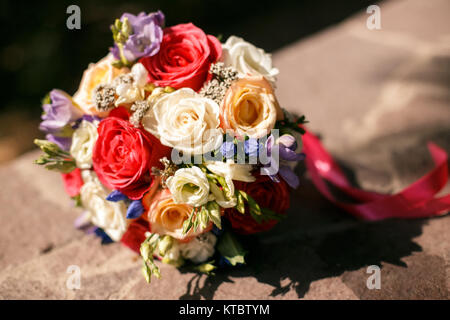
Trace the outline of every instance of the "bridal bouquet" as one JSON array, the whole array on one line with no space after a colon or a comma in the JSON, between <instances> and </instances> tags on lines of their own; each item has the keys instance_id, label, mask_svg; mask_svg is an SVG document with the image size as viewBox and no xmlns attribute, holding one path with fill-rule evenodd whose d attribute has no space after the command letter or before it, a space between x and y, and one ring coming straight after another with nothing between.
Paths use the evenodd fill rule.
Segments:
<instances>
[{"instance_id":1,"label":"bridal bouquet","mask_svg":"<svg viewBox=\"0 0 450 320\"><path fill-rule=\"evenodd\" d=\"M211 273L213 269L244 264L246 252L238 240L243 236L269 230L285 217L289 204L289 188L298 188L299 180L292 170L303 158L311 180L326 199L359 219L376 220L391 218L424 218L442 214L450 211L450 195L435 196L446 185L448 176L447 152L431 142L429 148L436 167L396 195L361 190L351 185L337 164L315 136L305 129L305 117L295 117L280 107L274 92L278 70L273 67L270 55L239 37L231 36L223 43L191 23L164 27L164 15L159 11L154 13L134 15L126 13L111 26L114 43L106 57L88 67L82 78L78 91L72 96L60 90L53 90L44 98L41 128L47 139L34 141L45 153L35 162L49 169L61 172L67 193L85 212L76 220L76 226L101 237L103 242L119 241L142 255L144 276L149 282L152 276L161 277L154 258L177 267L191 267L200 272ZM334 186L354 202L341 201L329 187Z\"/></svg>"},{"instance_id":2,"label":"bridal bouquet","mask_svg":"<svg viewBox=\"0 0 450 320\"><path fill-rule=\"evenodd\" d=\"M154 13L134 15L126 13L111 26L114 43L107 55L84 72L78 91L72 96L56 88L44 99L41 128L47 139L34 141L45 153L35 162L49 169L61 172L66 191L85 211L75 224L102 237L104 241L119 241L142 255L144 276L148 280L160 274L154 258L177 267L186 266L208 273L219 267L245 264L245 251L234 234L246 235L269 230L284 216L289 206L289 188L297 188L299 181L293 170L298 161L303 160L302 141L304 117L295 118L280 107L274 92L278 70L273 67L270 54L239 37L231 36L223 43L191 23L164 27L165 16L159 11Z\"/></svg>"}]
</instances>

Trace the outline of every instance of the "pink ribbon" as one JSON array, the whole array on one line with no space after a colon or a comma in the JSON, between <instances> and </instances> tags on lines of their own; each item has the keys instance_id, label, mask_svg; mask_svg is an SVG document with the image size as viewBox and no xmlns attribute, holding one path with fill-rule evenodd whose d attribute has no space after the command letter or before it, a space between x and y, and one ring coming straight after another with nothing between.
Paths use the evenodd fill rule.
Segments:
<instances>
[{"instance_id":1,"label":"pink ribbon","mask_svg":"<svg viewBox=\"0 0 450 320\"><path fill-rule=\"evenodd\" d=\"M307 131L303 137L303 151L306 155L305 162L313 182L320 192L331 202L358 218L374 221L389 218L420 218L433 216L445 213L450 210L450 194L440 197L434 197L446 184L448 178L447 153L442 149L433 143L428 143L428 147L435 164L433 169L399 193L391 195L365 191L351 186L342 171L332 157L324 148L317 137ZM330 183L354 199L358 203L354 204L338 201L328 188L326 181Z\"/></svg>"}]
</instances>

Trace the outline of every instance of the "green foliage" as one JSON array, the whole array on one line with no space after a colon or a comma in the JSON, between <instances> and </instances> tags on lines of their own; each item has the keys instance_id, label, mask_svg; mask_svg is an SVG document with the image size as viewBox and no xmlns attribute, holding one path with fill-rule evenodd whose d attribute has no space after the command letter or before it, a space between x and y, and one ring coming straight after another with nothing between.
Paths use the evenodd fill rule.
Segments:
<instances>
[{"instance_id":1,"label":"green foliage","mask_svg":"<svg viewBox=\"0 0 450 320\"><path fill-rule=\"evenodd\" d=\"M219 240L217 245L217 249L221 255L225 258L230 262L232 266L234 266L239 263L244 265L245 261L245 256L246 252L231 232L226 231L222 235Z\"/></svg>"},{"instance_id":2,"label":"green foliage","mask_svg":"<svg viewBox=\"0 0 450 320\"><path fill-rule=\"evenodd\" d=\"M45 166L46 169L51 170L57 171L63 173L70 173L76 168L76 164L74 160L69 153L59 148L56 144L46 140L35 139L34 142L45 153L33 162L36 164Z\"/></svg>"},{"instance_id":3,"label":"green foliage","mask_svg":"<svg viewBox=\"0 0 450 320\"><path fill-rule=\"evenodd\" d=\"M236 194L238 201L236 208L240 213L244 214L246 213L245 206L245 201L249 209L249 212L252 217L257 223L261 223L265 221L274 220L281 220L284 216L277 213L267 208L261 208L255 200L249 195L245 192L241 190L236 190Z\"/></svg>"},{"instance_id":4,"label":"green foliage","mask_svg":"<svg viewBox=\"0 0 450 320\"><path fill-rule=\"evenodd\" d=\"M210 262L206 262L199 265L194 265L193 268L194 270L208 275L212 275L215 273L211 272L217 268L214 264L215 261L208 261Z\"/></svg>"},{"instance_id":5,"label":"green foliage","mask_svg":"<svg viewBox=\"0 0 450 320\"><path fill-rule=\"evenodd\" d=\"M200 225L203 229L207 227L211 220L220 230L221 228L221 223L220 206L214 201L210 201L202 206L197 208L193 208L193 209L188 219L184 221L183 226L183 234L187 234L192 228L195 233Z\"/></svg>"},{"instance_id":6,"label":"green foliage","mask_svg":"<svg viewBox=\"0 0 450 320\"><path fill-rule=\"evenodd\" d=\"M281 130L288 129L295 131L303 135L306 131L304 129L300 127L300 125L308 123L304 115L300 116L300 117L293 121L292 121L288 119L290 118L285 116L285 120L280 120L276 122L275 127Z\"/></svg>"},{"instance_id":7,"label":"green foliage","mask_svg":"<svg viewBox=\"0 0 450 320\"><path fill-rule=\"evenodd\" d=\"M152 282L151 281L151 276L154 275L157 279L161 278L160 270L159 269L154 262L153 255L158 246L160 241L159 236L155 234L152 234L141 244L140 251L143 261L143 266L142 270L145 278L148 283Z\"/></svg>"}]
</instances>

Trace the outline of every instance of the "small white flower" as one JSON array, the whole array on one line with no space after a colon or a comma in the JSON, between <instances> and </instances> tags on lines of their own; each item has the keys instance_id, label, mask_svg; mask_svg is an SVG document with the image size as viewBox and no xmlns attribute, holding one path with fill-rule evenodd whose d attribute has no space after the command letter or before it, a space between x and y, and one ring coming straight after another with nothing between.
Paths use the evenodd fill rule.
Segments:
<instances>
[{"instance_id":1,"label":"small white flower","mask_svg":"<svg viewBox=\"0 0 450 320\"><path fill-rule=\"evenodd\" d=\"M190 88L183 88L163 96L157 100L153 106L143 117L142 122L144 128L158 138L163 145L175 148L187 154L202 154L219 148L222 142L222 131L219 127L220 122L219 117L219 107L217 103L210 99L203 97Z\"/></svg>"},{"instance_id":2,"label":"small white flower","mask_svg":"<svg viewBox=\"0 0 450 320\"><path fill-rule=\"evenodd\" d=\"M72 138L72 142L71 146L70 153L75 160L78 167L82 169L88 169L92 167L92 157L93 149L98 137L97 128L99 122L94 120L93 122L82 120L79 126L73 134Z\"/></svg>"},{"instance_id":3,"label":"small white flower","mask_svg":"<svg viewBox=\"0 0 450 320\"><path fill-rule=\"evenodd\" d=\"M225 65L234 67L240 74L240 76L253 75L261 75L263 76L274 85L276 80L276 76L279 72L278 69L272 67L272 59L270 54L239 37L234 36L230 36L222 46L223 52L223 58Z\"/></svg>"},{"instance_id":4,"label":"small white flower","mask_svg":"<svg viewBox=\"0 0 450 320\"><path fill-rule=\"evenodd\" d=\"M235 207L237 203L237 199L235 195L235 191L233 182L230 176L224 176L229 192L229 193L228 197L225 197L224 191L221 189L215 184L210 184L210 189L215 201L222 207L225 208L231 208Z\"/></svg>"},{"instance_id":5,"label":"small white flower","mask_svg":"<svg viewBox=\"0 0 450 320\"><path fill-rule=\"evenodd\" d=\"M232 159L228 159L227 162L217 161L211 162L207 162L206 166L209 170L215 174L225 177L229 177L233 180L247 182L253 182L257 179L251 174L253 167L251 164L241 164L235 163Z\"/></svg>"},{"instance_id":6,"label":"small white flower","mask_svg":"<svg viewBox=\"0 0 450 320\"><path fill-rule=\"evenodd\" d=\"M126 213L127 209L125 205L122 201L116 202L107 201L106 198L109 193L107 189L100 182L94 171L90 170L82 170L82 176L84 183L80 190L80 194L82 205L87 211L87 218L95 225L103 229L113 241L119 241L126 230L127 226Z\"/></svg>"},{"instance_id":7,"label":"small white flower","mask_svg":"<svg viewBox=\"0 0 450 320\"><path fill-rule=\"evenodd\" d=\"M169 177L165 182L171 193L175 203L179 203L186 204L197 207L202 205L208 202L210 189L209 182L204 172L199 168L195 166L191 168L186 168L178 169L173 176Z\"/></svg>"},{"instance_id":8,"label":"small white flower","mask_svg":"<svg viewBox=\"0 0 450 320\"><path fill-rule=\"evenodd\" d=\"M136 63L132 68L130 74L133 80L131 83L122 83L116 86L116 91L118 98L115 103L116 106L126 103L132 103L136 101L144 100L145 96L144 88L147 82L148 73L144 66L140 63Z\"/></svg>"},{"instance_id":9,"label":"small white flower","mask_svg":"<svg viewBox=\"0 0 450 320\"><path fill-rule=\"evenodd\" d=\"M215 250L215 246L217 239L215 235L210 232L203 234L196 237L192 240L187 243L180 243L179 247L183 258L191 260L195 263L199 263L204 262L214 254Z\"/></svg>"}]
</instances>

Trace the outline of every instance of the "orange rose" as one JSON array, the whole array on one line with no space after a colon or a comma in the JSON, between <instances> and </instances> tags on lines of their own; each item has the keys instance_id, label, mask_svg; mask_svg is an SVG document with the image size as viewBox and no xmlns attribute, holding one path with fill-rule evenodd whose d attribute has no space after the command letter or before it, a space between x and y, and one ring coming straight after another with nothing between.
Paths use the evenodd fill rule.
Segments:
<instances>
[{"instance_id":1,"label":"orange rose","mask_svg":"<svg viewBox=\"0 0 450 320\"><path fill-rule=\"evenodd\" d=\"M96 63L95 64L91 63L86 71L85 69L78 91L73 95L73 100L83 109L86 114L92 114L102 116L106 116L106 112L99 112L95 107L93 96L94 89L100 84L111 84L116 77L122 74L130 72L128 68L117 69L110 64L116 59L110 54L108 55Z\"/></svg>"},{"instance_id":2,"label":"orange rose","mask_svg":"<svg viewBox=\"0 0 450 320\"><path fill-rule=\"evenodd\" d=\"M212 222L206 229L202 229L200 225L196 232L192 229L187 233L183 235L183 222L188 219L193 209L192 206L185 204L176 204L173 200L171 193L168 189L164 189L155 194L155 195L148 211L148 218L150 225L150 230L152 233L156 233L160 235L168 235L179 240L188 241L198 235L209 231L212 227Z\"/></svg>"},{"instance_id":3,"label":"orange rose","mask_svg":"<svg viewBox=\"0 0 450 320\"><path fill-rule=\"evenodd\" d=\"M253 77L248 77L235 81L227 91L221 106L221 127L225 130L230 129L237 137L242 138L246 135L252 138L260 138L270 133L270 130L274 128L276 120L283 120L283 113L274 94L273 89L268 81L263 76L257 76Z\"/></svg>"}]
</instances>

